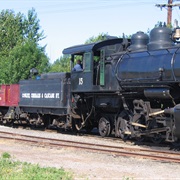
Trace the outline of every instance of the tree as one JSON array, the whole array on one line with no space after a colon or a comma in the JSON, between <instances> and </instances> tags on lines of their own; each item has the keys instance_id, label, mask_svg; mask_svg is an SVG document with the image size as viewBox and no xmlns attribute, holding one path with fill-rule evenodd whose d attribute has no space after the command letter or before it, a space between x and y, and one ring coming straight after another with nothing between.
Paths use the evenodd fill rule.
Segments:
<instances>
[{"instance_id":1,"label":"tree","mask_svg":"<svg viewBox=\"0 0 180 180\"><path fill-rule=\"evenodd\" d=\"M43 31L39 32L40 30L39 20L37 19L37 15L34 9L28 11L28 17L20 13L16 14L11 10L3 10L0 14L0 65L1 69L0 74L0 84L18 83L20 79L25 79L29 77L29 72L31 68L37 68L40 73L48 71L49 65L49 60L45 53L45 47L41 47L39 44L39 41L44 38Z\"/></svg>"},{"instance_id":2,"label":"tree","mask_svg":"<svg viewBox=\"0 0 180 180\"><path fill-rule=\"evenodd\" d=\"M6 68L1 69L0 75L1 74L0 78L0 82L4 84L5 83L18 83L20 79L26 79L29 77L30 73L29 70L35 67L36 67L40 73L45 72L47 72L49 67L47 62L47 58L44 52L41 47L37 47L35 43L31 41L27 41L22 45L18 45L11 50L8 57L6 58L4 62L0 61L1 62L0 66L6 66Z\"/></svg>"},{"instance_id":3,"label":"tree","mask_svg":"<svg viewBox=\"0 0 180 180\"><path fill-rule=\"evenodd\" d=\"M62 56L54 62L51 66L49 71L52 72L70 72L70 57L66 55L66 56L64 55Z\"/></svg>"},{"instance_id":4,"label":"tree","mask_svg":"<svg viewBox=\"0 0 180 180\"><path fill-rule=\"evenodd\" d=\"M39 32L40 28L39 21L39 19L37 19L37 13L36 13L34 8L31 8L33 9L28 11L28 15L27 18L24 18L24 36L25 38L37 43L41 40L45 38L44 33L43 31Z\"/></svg>"},{"instance_id":5,"label":"tree","mask_svg":"<svg viewBox=\"0 0 180 180\"><path fill-rule=\"evenodd\" d=\"M8 52L15 47L17 43L22 42L23 38L23 31L22 33L23 22L22 24L23 15L19 13L16 16L12 10L3 10L0 14L0 53L3 55L8 56Z\"/></svg>"},{"instance_id":6,"label":"tree","mask_svg":"<svg viewBox=\"0 0 180 180\"><path fill-rule=\"evenodd\" d=\"M85 44L94 43L100 41L102 41L108 39L109 36L108 33L102 33L97 36L93 36L86 40L85 43Z\"/></svg>"}]
</instances>

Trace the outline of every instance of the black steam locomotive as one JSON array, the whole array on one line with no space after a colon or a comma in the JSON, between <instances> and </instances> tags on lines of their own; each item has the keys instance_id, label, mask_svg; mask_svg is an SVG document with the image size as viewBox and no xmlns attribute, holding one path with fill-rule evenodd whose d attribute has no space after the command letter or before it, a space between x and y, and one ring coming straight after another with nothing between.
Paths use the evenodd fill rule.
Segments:
<instances>
[{"instance_id":1,"label":"black steam locomotive","mask_svg":"<svg viewBox=\"0 0 180 180\"><path fill-rule=\"evenodd\" d=\"M180 47L178 43L180 36L180 29L173 30L163 26L152 29L149 36L142 32L138 32L131 37L131 39L110 37L109 39L100 42L75 46L64 49L63 54L71 55L71 73L55 73L43 74L39 80L24 80L19 83L20 89L18 105L9 109L1 119L23 120L31 124L43 124L47 126L55 126L61 128L71 128L77 130L85 129L90 132L94 127L97 127L101 136L109 136L112 132L117 137L124 139L129 138L136 138L141 140L147 137L157 144L163 140L170 142L174 142L180 140ZM77 57L82 59L83 67L83 71L73 71L74 64Z\"/></svg>"}]
</instances>

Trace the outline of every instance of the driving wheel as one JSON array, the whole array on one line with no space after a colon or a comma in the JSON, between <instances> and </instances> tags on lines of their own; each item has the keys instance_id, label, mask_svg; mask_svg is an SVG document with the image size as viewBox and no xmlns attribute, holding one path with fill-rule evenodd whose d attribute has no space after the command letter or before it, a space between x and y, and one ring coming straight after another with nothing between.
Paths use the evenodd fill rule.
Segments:
<instances>
[{"instance_id":1,"label":"driving wheel","mask_svg":"<svg viewBox=\"0 0 180 180\"><path fill-rule=\"evenodd\" d=\"M121 117L119 117L117 121L116 135L117 137L121 137L123 140L127 140L129 138L129 134L125 134L128 132L130 132L129 129L128 125L127 120L126 120Z\"/></svg>"},{"instance_id":2,"label":"driving wheel","mask_svg":"<svg viewBox=\"0 0 180 180\"><path fill-rule=\"evenodd\" d=\"M99 121L99 134L103 137L109 136L111 132L111 125L110 120L106 117L101 117Z\"/></svg>"}]
</instances>

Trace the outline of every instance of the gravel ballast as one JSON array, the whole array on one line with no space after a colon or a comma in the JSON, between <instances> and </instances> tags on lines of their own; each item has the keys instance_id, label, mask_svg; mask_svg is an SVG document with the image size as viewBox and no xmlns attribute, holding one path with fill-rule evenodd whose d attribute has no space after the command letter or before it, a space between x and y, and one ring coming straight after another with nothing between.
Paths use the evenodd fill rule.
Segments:
<instances>
[{"instance_id":1,"label":"gravel ballast","mask_svg":"<svg viewBox=\"0 0 180 180\"><path fill-rule=\"evenodd\" d=\"M91 152L74 149L61 148L57 149L45 147L39 147L17 142L0 139L0 154L6 152L10 153L14 160L18 160L24 162L29 162L34 164L38 164L43 167L45 166L61 168L62 167L66 170L73 172L75 179L139 179L180 179L180 164L176 163L168 163L136 158L119 157L111 154L93 153ZM117 142L106 141L99 139L89 139L85 137L79 137L77 136L60 134L44 132L28 130L8 128L9 127L0 126L0 130L5 131L30 135L35 135L41 137L49 137L63 139L71 140L86 141L94 143L101 143L114 144L118 145ZM120 145L129 146L122 143Z\"/></svg>"}]
</instances>

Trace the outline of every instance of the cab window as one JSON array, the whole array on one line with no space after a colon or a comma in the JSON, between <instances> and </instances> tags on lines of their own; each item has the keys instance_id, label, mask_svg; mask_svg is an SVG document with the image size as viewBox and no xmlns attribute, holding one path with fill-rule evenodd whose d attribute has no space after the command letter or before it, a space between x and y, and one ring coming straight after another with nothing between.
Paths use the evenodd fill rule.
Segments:
<instances>
[{"instance_id":1,"label":"cab window","mask_svg":"<svg viewBox=\"0 0 180 180\"><path fill-rule=\"evenodd\" d=\"M91 53L85 53L84 56L83 60L84 70L86 72L90 72L91 70Z\"/></svg>"}]
</instances>

